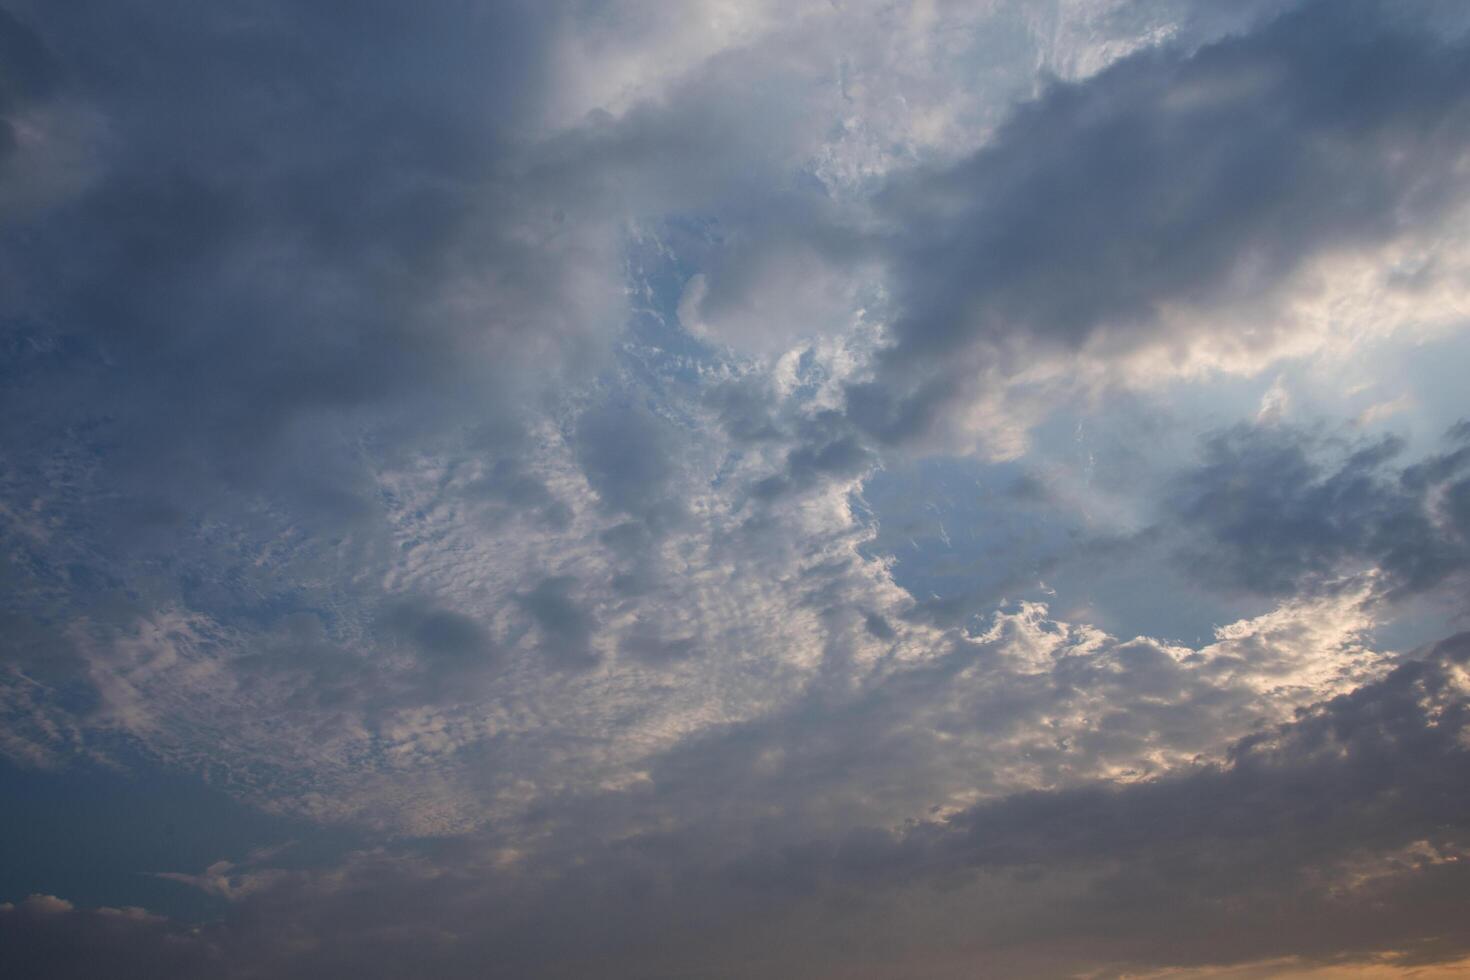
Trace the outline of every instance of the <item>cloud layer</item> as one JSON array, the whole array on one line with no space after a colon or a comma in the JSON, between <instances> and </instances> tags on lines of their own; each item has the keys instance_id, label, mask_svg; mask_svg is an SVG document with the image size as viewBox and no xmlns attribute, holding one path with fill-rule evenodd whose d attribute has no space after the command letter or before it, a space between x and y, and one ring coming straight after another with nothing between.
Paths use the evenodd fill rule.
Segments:
<instances>
[{"instance_id":1,"label":"cloud layer","mask_svg":"<svg viewBox=\"0 0 1470 980\"><path fill-rule=\"evenodd\" d=\"M157 785L158 839L80 803L62 841L32 794L0 828L30 858L0 877L0 928L8 957L35 976L140 976L1059 976L1373 962L1388 971L1465 957L1464 899L1470 409L1443 368L1463 357L1470 268L1463 234L1470 141L1469 23L1457 4L1148 2L840 3L299 4L6 3L0 28L0 783L46 776L60 800ZM75 873L76 854L116 855L91 877Z\"/></svg>"}]
</instances>

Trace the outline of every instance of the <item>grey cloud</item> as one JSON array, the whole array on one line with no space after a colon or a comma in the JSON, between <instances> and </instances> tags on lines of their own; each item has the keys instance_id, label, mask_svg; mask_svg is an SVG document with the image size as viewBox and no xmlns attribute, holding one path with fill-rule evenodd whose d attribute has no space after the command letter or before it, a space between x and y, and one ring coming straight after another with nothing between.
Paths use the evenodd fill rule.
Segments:
<instances>
[{"instance_id":1,"label":"grey cloud","mask_svg":"<svg viewBox=\"0 0 1470 980\"><path fill-rule=\"evenodd\" d=\"M757 482L752 488L752 495L761 500L770 500L824 485L828 481L850 479L871 469L876 463L876 457L844 423L840 414L834 411L822 411L796 425L795 445L786 454L781 472Z\"/></svg>"},{"instance_id":2,"label":"grey cloud","mask_svg":"<svg viewBox=\"0 0 1470 980\"><path fill-rule=\"evenodd\" d=\"M1441 210L1460 199L1465 185L1454 164L1470 140L1470 73L1463 43L1431 36L1387 4L1309 4L1258 31L1190 50L1145 49L1083 82L1053 85L1035 102L1019 109L983 150L955 167L901 178L887 191L883 209L894 231L886 247L898 311L871 380L850 385L848 412L864 431L885 442L921 439L946 423L947 412L1041 356L1084 349L1105 360L1155 342L1185 345L1190 337L1163 337L1158 308L1167 303L1200 310L1266 298L1308 259L1329 251L1383 242L1405 231L1432 227ZM1266 321L1255 338L1231 338L1242 349L1271 342L1272 326Z\"/></svg>"},{"instance_id":3,"label":"grey cloud","mask_svg":"<svg viewBox=\"0 0 1470 980\"><path fill-rule=\"evenodd\" d=\"M651 541L651 535L646 525L636 521L627 521L615 525L602 532L599 536L599 540L619 556L632 556L640 554L646 550Z\"/></svg>"},{"instance_id":4,"label":"grey cloud","mask_svg":"<svg viewBox=\"0 0 1470 980\"><path fill-rule=\"evenodd\" d=\"M518 597L521 604L539 628L542 638L539 648L553 666L563 669L587 669L596 665L599 658L590 645L595 625L592 615L586 611L576 598L577 579L572 576L553 576L544 579L528 592Z\"/></svg>"},{"instance_id":5,"label":"grey cloud","mask_svg":"<svg viewBox=\"0 0 1470 980\"><path fill-rule=\"evenodd\" d=\"M619 640L619 652L647 664L658 665L681 661L695 654L698 648L697 638L692 636L666 636L667 631L654 620L640 618Z\"/></svg>"},{"instance_id":6,"label":"grey cloud","mask_svg":"<svg viewBox=\"0 0 1470 980\"><path fill-rule=\"evenodd\" d=\"M377 681L377 672L370 660L343 649L331 639L318 617L305 613L288 616L271 633L256 639L253 649L234 663L242 689L248 692L257 685L286 685L287 691L279 699L288 709L311 717L316 724L330 726L337 718L337 712L354 710L371 696Z\"/></svg>"},{"instance_id":7,"label":"grey cloud","mask_svg":"<svg viewBox=\"0 0 1470 980\"><path fill-rule=\"evenodd\" d=\"M704 395L705 404L716 413L719 424L730 437L740 443L754 443L777 440L782 436L782 429L771 410L775 398L768 385L758 378L741 378L711 387Z\"/></svg>"},{"instance_id":8,"label":"grey cloud","mask_svg":"<svg viewBox=\"0 0 1470 980\"><path fill-rule=\"evenodd\" d=\"M514 457L503 457L496 460L486 475L472 482L466 489L467 496L493 501L502 505L503 512L496 517L509 517L528 512L535 513L543 524L554 529L564 529L572 517L570 508L551 491L542 480L523 472Z\"/></svg>"},{"instance_id":9,"label":"grey cloud","mask_svg":"<svg viewBox=\"0 0 1470 980\"><path fill-rule=\"evenodd\" d=\"M373 720L394 709L455 705L482 695L504 662L504 653L479 621L421 598L399 596L384 601L376 625L381 635L349 640L325 626L322 617L306 611L286 616L272 629L251 635L244 641L247 652L229 662L242 695L259 692L272 699L306 727L323 735L352 729L364 719ZM408 649L408 658L390 656L395 647Z\"/></svg>"},{"instance_id":10,"label":"grey cloud","mask_svg":"<svg viewBox=\"0 0 1470 980\"><path fill-rule=\"evenodd\" d=\"M13 121L9 118L16 110L44 97L53 91L58 81L57 67L42 42L31 29L8 12L0 11L0 69L0 162L16 148L18 139Z\"/></svg>"},{"instance_id":11,"label":"grey cloud","mask_svg":"<svg viewBox=\"0 0 1470 980\"><path fill-rule=\"evenodd\" d=\"M1396 461L1406 447L1392 436L1336 452L1308 432L1272 426L1240 426L1207 439L1201 466L1176 478L1170 503L1173 526L1185 534L1182 560L1194 574L1214 583L1270 595L1287 595L1329 584L1337 577L1371 568L1383 573L1382 590L1390 598L1403 598L1459 580L1470 567L1470 447L1463 446L1463 425L1451 430L1449 450L1408 465Z\"/></svg>"},{"instance_id":12,"label":"grey cloud","mask_svg":"<svg viewBox=\"0 0 1470 980\"><path fill-rule=\"evenodd\" d=\"M364 851L328 873L277 872L246 887L230 916L180 945L219 951L208 967L228 976L393 976L415 969L447 977L478 975L489 962L523 975L570 976L592 969L605 976L689 975L716 961L725 976L848 976L863 962L889 962L907 975L939 978L972 975L979 964L998 977L1037 977L1091 971L1107 977L1155 967L1238 963L1283 956L1328 963L1389 952L1401 963L1438 963L1470 947L1460 909L1470 888L1462 857L1470 841L1464 818L1470 761L1464 742L1470 715L1463 679L1470 637L1451 637L1383 679L1236 743L1224 762L1129 785L1095 784L1006 796L939 818L789 839L758 832L734 839L718 826L678 832L648 831L562 856L534 869L493 865L472 841L446 845L441 853ZM118 943L105 953L150 961L157 953ZM311 935L314 942L287 953L292 935ZM46 934L20 933L27 954ZM913 959L915 942L936 959ZM45 913L71 923L80 912Z\"/></svg>"},{"instance_id":13,"label":"grey cloud","mask_svg":"<svg viewBox=\"0 0 1470 980\"><path fill-rule=\"evenodd\" d=\"M1329 607L1280 624L1244 628L1239 638L1188 651L1145 638L1121 639L1047 620L1032 607L999 617L981 637L921 632L934 654L908 666L884 660L868 676L852 665L850 648L875 636L899 652L915 641L911 630L851 609L817 582L804 598L825 608L824 669L795 700L753 719L692 734L646 766L654 791L630 795L625 803L639 823L658 825L687 821L734 840L796 843L822 828L902 821L961 795L1002 796L1025 786L1065 787L1091 782L1105 773L1129 779L1152 778L1193 760L1217 757L1232 740L1320 697L1319 686L1351 684L1355 669L1364 680L1374 676L1372 661L1349 639L1345 648L1319 632L1339 629L1343 610ZM851 635L840 627L850 617Z\"/></svg>"},{"instance_id":14,"label":"grey cloud","mask_svg":"<svg viewBox=\"0 0 1470 980\"><path fill-rule=\"evenodd\" d=\"M53 896L36 894L17 902L0 903L0 939L6 947L5 970L16 976L55 978L59 980L81 980L104 973L125 980L151 978L163 975L183 977L200 976L229 967L216 959L216 952L196 935L138 907L77 909L69 901Z\"/></svg>"},{"instance_id":15,"label":"grey cloud","mask_svg":"<svg viewBox=\"0 0 1470 980\"><path fill-rule=\"evenodd\" d=\"M1133 785L1104 784L1012 795L933 822L916 822L890 832L870 830L751 852L725 865L727 880L780 902L807 895L831 904L853 902L847 911L874 929L886 905L873 897L887 891L927 906L930 925L959 908L970 961L1005 962L1005 949L1056 949L1071 969L1104 969L1105 976L1148 967L1220 964L1287 956L1326 961L1389 950L1405 962L1430 963L1461 956L1470 944L1462 919L1448 911L1470 892L1462 858L1470 833L1463 820L1467 766L1464 736L1470 716L1462 679L1470 638L1461 633L1382 680L1306 711L1298 721L1242 739L1224 763ZM987 907L972 883L988 879L1002 886L990 899L1023 904L1040 899L1054 914L1011 921L1003 905ZM1062 968L1031 965L1003 971L1003 976L1053 975Z\"/></svg>"},{"instance_id":16,"label":"grey cloud","mask_svg":"<svg viewBox=\"0 0 1470 980\"><path fill-rule=\"evenodd\" d=\"M396 500L380 476L436 453L484 464L483 480L457 483L478 520L565 529L572 512L524 462L534 448L521 431L539 399L599 364L624 309L617 223L596 207L564 200L565 187L535 175L561 7L515 3L472 9L451 0L405 9L393 4L16 3L0 25L6 62L0 115L62 103L89 118L87 179L5 220L0 231L0 386L5 612L28 624L4 643L6 663L86 688L65 624L84 621L96 651L139 628L150 611L185 608L210 618L244 647L228 666L249 696L280 705L317 744L334 723L345 731L396 707L453 704L483 693L500 656L450 610L396 608L373 629L383 598L368 582L394 561ZM325 629L282 625L285 610L333 610ZM6 194L19 176L3 171Z\"/></svg>"},{"instance_id":17,"label":"grey cloud","mask_svg":"<svg viewBox=\"0 0 1470 980\"><path fill-rule=\"evenodd\" d=\"M867 613L864 617L864 625L868 632L880 639L886 640L894 638L896 634L886 618L876 613Z\"/></svg>"},{"instance_id":18,"label":"grey cloud","mask_svg":"<svg viewBox=\"0 0 1470 980\"><path fill-rule=\"evenodd\" d=\"M618 560L620 569L611 577L610 584L616 594L627 597L643 596L656 585L659 575L658 563L653 546L657 540L655 534L644 521L632 520L617 524L599 534L599 540Z\"/></svg>"},{"instance_id":19,"label":"grey cloud","mask_svg":"<svg viewBox=\"0 0 1470 980\"><path fill-rule=\"evenodd\" d=\"M880 974L925 975L924 956L954 956L951 975L1026 975L1283 954L1365 953L1431 935L1426 958L1465 949L1462 863L1466 774L1463 636L1345 699L1310 703L1384 674L1325 583L1355 562L1380 568L1393 596L1447 589L1466 571L1467 449L1406 466L1390 441L1322 462L1325 445L1286 430L1229 432L1208 445L1205 466L1173 486L1171 530L1216 550L1218 581L1287 599L1282 632L1195 651L1048 619L1040 606L1008 607L967 633L979 600L1049 568L1050 541L1014 575L969 579L964 597L914 603L863 547L913 529L867 527L851 489L880 463L874 445L922 438L1033 357L1092 349L1105 359L1162 340L1156 306L1263 303L1310 257L1429 226L1460 189L1470 71L1463 42L1431 40L1378 5L1320 5L1208 48L1147 50L1086 81L1050 85L973 157L894 178L869 214L813 173L852 77L815 29L763 49L764 20L737 20L739 43L661 88L614 55L606 86L638 95L630 108L567 123L550 76L588 41L563 30L625 13L607 4L138 3L24 4L1 23L0 115L55 95L100 117L96 172L56 202L0 229L0 541L0 707L51 743L135 740L168 766L209 773L255 803L373 827L377 843L330 867L240 868L225 917L198 927L40 899L0 907L4 947L35 973L251 977L845 975L871 956ZM870 380L841 387L862 351L815 347L774 371L679 333L675 283L703 270L716 339L786 340L860 298L844 274L886 261L898 314ZM1039 508L1040 484L1021 480L1010 511ZM200 863L160 881L198 884Z\"/></svg>"},{"instance_id":20,"label":"grey cloud","mask_svg":"<svg viewBox=\"0 0 1470 980\"><path fill-rule=\"evenodd\" d=\"M473 618L451 610L438 607L422 599L400 599L388 604L382 622L390 630L407 638L429 659L448 663L479 665L493 660L497 654L492 640L483 626Z\"/></svg>"},{"instance_id":21,"label":"grey cloud","mask_svg":"<svg viewBox=\"0 0 1470 980\"><path fill-rule=\"evenodd\" d=\"M579 418L575 434L575 448L587 478L607 509L637 517L654 531L679 523L682 518L682 504L670 492L678 468L679 434L674 426L637 401L615 398L590 408Z\"/></svg>"},{"instance_id":22,"label":"grey cloud","mask_svg":"<svg viewBox=\"0 0 1470 980\"><path fill-rule=\"evenodd\" d=\"M318 525L361 526L376 512L360 439L369 431L379 460L445 431L456 412L514 417L518 394L559 379L598 348L592 332L619 304L617 274L595 267L613 235L595 222L557 232L546 196L534 198L517 185L513 140L535 118L554 12L512 4L469 14L456 4L423 4L410 14L389 4L304 7L283 2L242 12L177 4L38 5L22 14L55 55L66 95L106 120L109 138L98 141L99 175L76 195L8 226L0 247L6 280L5 329L23 383L6 388L5 437L23 473L74 456L70 479L91 481L94 508L114 493L190 518L203 513L242 520L240 499L262 494ZM166 551L188 522L153 534Z\"/></svg>"},{"instance_id":23,"label":"grey cloud","mask_svg":"<svg viewBox=\"0 0 1470 980\"><path fill-rule=\"evenodd\" d=\"M1324 847L1345 851L1391 847L1443 829L1459 836L1459 788L1468 760L1460 738L1470 720L1465 693L1455 671L1470 660L1470 634L1459 634L1435 645L1423 659L1405 664L1380 681L1306 710L1297 721L1241 739L1222 765L1131 787L1093 787L1054 794L1024 794L950 820L939 836L965 853L974 866L1045 863L1118 856L1203 839L1230 841L1257 839L1267 848L1302 848L1314 834ZM1286 837L1258 833L1263 820L1291 833ZM1393 812L1383 812L1378 805L1385 795L1394 798ZM1342 836L1330 842L1320 839L1329 829Z\"/></svg>"}]
</instances>

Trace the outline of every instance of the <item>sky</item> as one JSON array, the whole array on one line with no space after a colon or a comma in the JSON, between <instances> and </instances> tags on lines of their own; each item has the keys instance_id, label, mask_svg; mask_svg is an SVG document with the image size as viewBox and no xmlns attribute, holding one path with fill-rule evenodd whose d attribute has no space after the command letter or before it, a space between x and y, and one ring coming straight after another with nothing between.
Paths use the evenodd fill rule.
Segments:
<instances>
[{"instance_id":1,"label":"sky","mask_svg":"<svg viewBox=\"0 0 1470 980\"><path fill-rule=\"evenodd\" d=\"M1457 0L495 0L0 0L0 976L44 978L1204 978L1470 977L1470 70L1470 7Z\"/></svg>"}]
</instances>

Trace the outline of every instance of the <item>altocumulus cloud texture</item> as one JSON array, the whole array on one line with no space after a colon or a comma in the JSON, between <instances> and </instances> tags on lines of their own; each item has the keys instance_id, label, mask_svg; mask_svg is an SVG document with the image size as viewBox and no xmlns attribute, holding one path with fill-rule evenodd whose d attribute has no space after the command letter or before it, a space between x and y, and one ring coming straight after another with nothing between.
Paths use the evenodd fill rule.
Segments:
<instances>
[{"instance_id":1,"label":"altocumulus cloud texture","mask_svg":"<svg viewBox=\"0 0 1470 980\"><path fill-rule=\"evenodd\" d=\"M1131 0L957 2L217 2L0 0L0 975L23 977L678 977L1451 976L1470 963L1470 410L1463 379L1470 343L1470 12L1459 3Z\"/></svg>"}]
</instances>

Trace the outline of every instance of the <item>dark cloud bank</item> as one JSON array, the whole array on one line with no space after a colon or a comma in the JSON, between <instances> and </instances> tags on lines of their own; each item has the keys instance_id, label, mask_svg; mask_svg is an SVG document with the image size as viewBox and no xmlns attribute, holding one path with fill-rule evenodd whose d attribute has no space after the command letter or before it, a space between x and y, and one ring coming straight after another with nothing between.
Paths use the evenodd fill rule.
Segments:
<instances>
[{"instance_id":1,"label":"dark cloud bank","mask_svg":"<svg viewBox=\"0 0 1470 980\"><path fill-rule=\"evenodd\" d=\"M422 854L365 852L331 875L287 874L259 881L222 923L188 930L128 909L79 910L57 899L35 897L0 909L9 961L46 977L92 976L107 963L186 976L399 976L562 975L653 976L853 975L867 964L895 964L923 949L904 975L961 976L987 962L1003 972L1068 970L1108 964L1110 970L1296 956L1325 962L1389 949L1403 963L1429 963L1470 950L1463 914L1470 833L1463 822L1470 782L1470 635L1460 633L1375 683L1307 710L1295 722L1240 740L1224 763L1133 785L1097 784L1059 792L1019 794L933 821L730 853L686 837L646 833L533 872L471 859L454 871Z\"/></svg>"}]
</instances>

